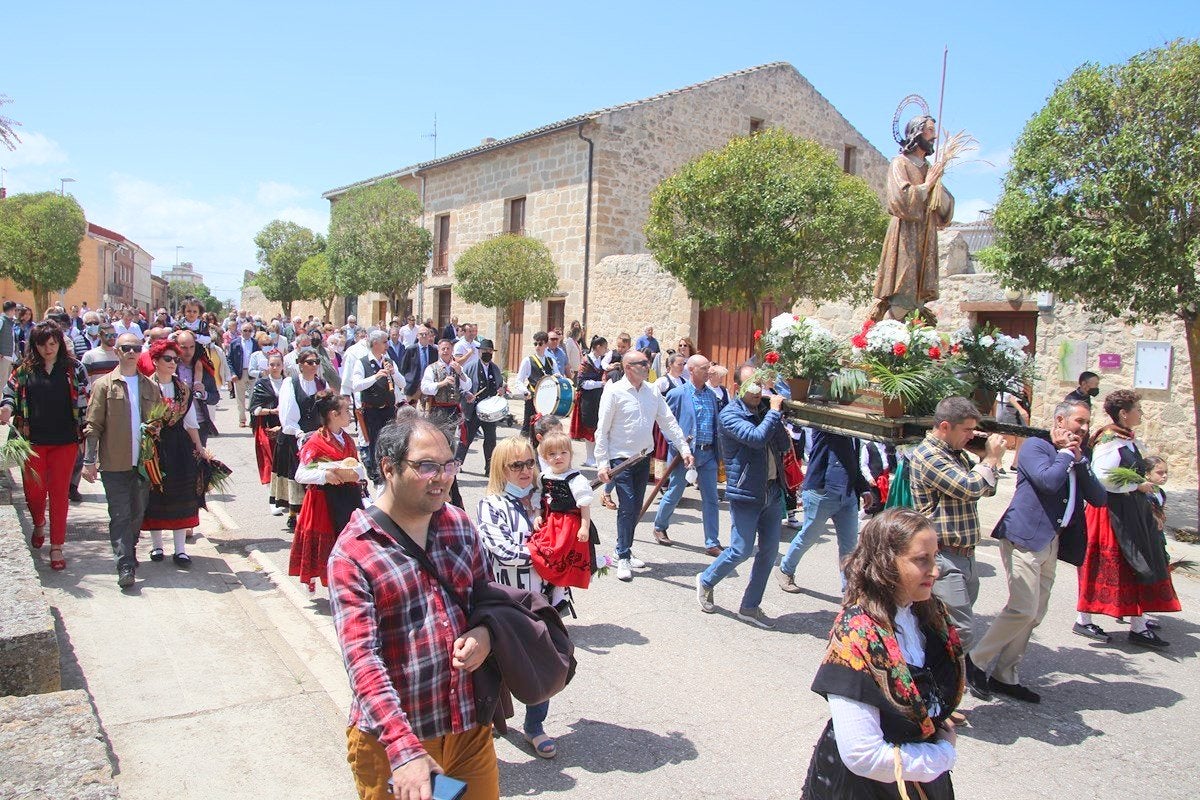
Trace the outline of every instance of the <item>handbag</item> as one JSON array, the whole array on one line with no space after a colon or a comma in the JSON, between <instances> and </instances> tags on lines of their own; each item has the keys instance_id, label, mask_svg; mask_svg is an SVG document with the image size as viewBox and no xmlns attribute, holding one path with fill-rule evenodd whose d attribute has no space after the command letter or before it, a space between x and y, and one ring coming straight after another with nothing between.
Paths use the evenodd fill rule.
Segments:
<instances>
[{"instance_id":1,"label":"handbag","mask_svg":"<svg viewBox=\"0 0 1200 800\"><path fill-rule=\"evenodd\" d=\"M789 447L783 454L783 461L784 477L787 488L789 492L794 492L800 488L804 480L804 476L802 468L793 448Z\"/></svg>"}]
</instances>

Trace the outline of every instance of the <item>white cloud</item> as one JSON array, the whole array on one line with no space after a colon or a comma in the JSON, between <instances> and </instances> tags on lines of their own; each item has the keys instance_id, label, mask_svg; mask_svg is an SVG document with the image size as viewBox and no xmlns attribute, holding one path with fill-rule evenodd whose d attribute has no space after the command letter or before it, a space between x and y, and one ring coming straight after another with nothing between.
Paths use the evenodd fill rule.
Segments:
<instances>
[{"instance_id":1,"label":"white cloud","mask_svg":"<svg viewBox=\"0 0 1200 800\"><path fill-rule=\"evenodd\" d=\"M67 154L57 142L40 133L18 129L17 133L21 140L14 151L4 155L4 165L6 169L11 170L16 168L44 166L65 163L69 160Z\"/></svg>"},{"instance_id":2,"label":"white cloud","mask_svg":"<svg viewBox=\"0 0 1200 800\"><path fill-rule=\"evenodd\" d=\"M208 286L219 299L239 296L244 270L256 268L254 235L273 219L286 219L324 233L328 222L327 202L320 198L319 193L275 182L263 182L251 193L201 197L189 191L128 175L117 174L111 177L112 197L110 203L95 203L88 209L89 219L119 232L138 243L155 256L155 268L158 273L175 263L176 245L180 245L179 260L192 262ZM306 196L313 199L307 204L302 202Z\"/></svg>"},{"instance_id":3,"label":"white cloud","mask_svg":"<svg viewBox=\"0 0 1200 800\"><path fill-rule=\"evenodd\" d=\"M956 200L955 205L954 222L964 223L969 222L975 222L979 220L981 212L993 210L995 202L979 198L973 198L965 200Z\"/></svg>"}]
</instances>

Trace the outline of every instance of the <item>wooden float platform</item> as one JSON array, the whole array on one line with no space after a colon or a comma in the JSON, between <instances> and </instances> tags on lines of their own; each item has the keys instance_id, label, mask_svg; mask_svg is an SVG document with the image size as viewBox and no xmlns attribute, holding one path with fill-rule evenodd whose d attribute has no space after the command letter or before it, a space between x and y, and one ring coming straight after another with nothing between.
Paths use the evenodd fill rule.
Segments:
<instances>
[{"instance_id":1,"label":"wooden float platform","mask_svg":"<svg viewBox=\"0 0 1200 800\"><path fill-rule=\"evenodd\" d=\"M785 401L783 412L785 416L802 425L857 438L896 445L919 443L933 426L933 416L905 416L892 418L856 405L842 405L834 403ZM988 433L998 433L1023 438L1035 437L1049 440L1049 430L999 422L992 417L985 417L979 421L978 430Z\"/></svg>"}]
</instances>

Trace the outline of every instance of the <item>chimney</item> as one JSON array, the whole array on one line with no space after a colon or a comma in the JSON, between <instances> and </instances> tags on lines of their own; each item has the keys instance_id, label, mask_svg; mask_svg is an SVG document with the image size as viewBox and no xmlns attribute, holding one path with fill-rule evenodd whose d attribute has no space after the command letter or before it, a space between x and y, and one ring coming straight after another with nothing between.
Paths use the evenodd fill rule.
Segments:
<instances>
[{"instance_id":1,"label":"chimney","mask_svg":"<svg viewBox=\"0 0 1200 800\"><path fill-rule=\"evenodd\" d=\"M497 139L493 137L485 137L481 142L481 146L485 146L493 144L497 142Z\"/></svg>"}]
</instances>

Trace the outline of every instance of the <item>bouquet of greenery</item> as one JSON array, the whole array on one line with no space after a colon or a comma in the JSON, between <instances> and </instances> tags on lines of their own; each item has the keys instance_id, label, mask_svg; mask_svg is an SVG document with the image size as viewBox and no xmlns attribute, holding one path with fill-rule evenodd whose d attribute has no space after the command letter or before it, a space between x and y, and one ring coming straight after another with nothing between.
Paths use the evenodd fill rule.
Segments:
<instances>
[{"instance_id":1,"label":"bouquet of greenery","mask_svg":"<svg viewBox=\"0 0 1200 800\"><path fill-rule=\"evenodd\" d=\"M901 399L910 410L926 401L948 372L945 368L945 344L939 334L915 313L904 321L888 319L877 322L869 320L865 322L860 333L851 338L852 358L885 397Z\"/></svg>"},{"instance_id":2,"label":"bouquet of greenery","mask_svg":"<svg viewBox=\"0 0 1200 800\"><path fill-rule=\"evenodd\" d=\"M993 326L984 324L969 328L964 326L950 336L950 350L955 369L978 390L991 393L1009 392L1022 393L1025 386L1033 380L1034 358L1023 350L1030 344L1026 336L1010 337Z\"/></svg>"},{"instance_id":3,"label":"bouquet of greenery","mask_svg":"<svg viewBox=\"0 0 1200 800\"><path fill-rule=\"evenodd\" d=\"M33 457L34 453L32 445L29 440L17 434L11 426L5 426L7 430L7 435L4 441L0 445L0 468L5 469L15 468L23 471L29 459ZM30 476L40 482L41 478L36 471L31 469Z\"/></svg>"},{"instance_id":4,"label":"bouquet of greenery","mask_svg":"<svg viewBox=\"0 0 1200 800\"><path fill-rule=\"evenodd\" d=\"M828 381L839 369L843 354L843 347L834 334L815 321L801 316L784 313L771 320L770 327L762 340L762 345L768 354L775 353L779 357L772 365L784 378L805 378L815 381Z\"/></svg>"},{"instance_id":5,"label":"bouquet of greenery","mask_svg":"<svg viewBox=\"0 0 1200 800\"><path fill-rule=\"evenodd\" d=\"M197 476L199 489L202 496L211 493L225 494L231 483L230 478L233 473L232 469L219 460L214 458L210 460L201 459Z\"/></svg>"}]
</instances>

